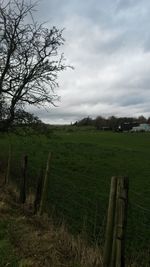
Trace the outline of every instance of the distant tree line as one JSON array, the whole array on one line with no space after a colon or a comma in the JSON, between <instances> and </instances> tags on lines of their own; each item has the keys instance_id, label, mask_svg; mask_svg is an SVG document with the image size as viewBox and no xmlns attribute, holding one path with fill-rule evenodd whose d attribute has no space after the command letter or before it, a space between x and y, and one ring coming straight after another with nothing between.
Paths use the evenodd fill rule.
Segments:
<instances>
[{"instance_id":1,"label":"distant tree line","mask_svg":"<svg viewBox=\"0 0 150 267\"><path fill-rule=\"evenodd\" d=\"M109 118L105 118L102 116L98 116L94 119L93 119L90 117L86 117L80 120L75 122L74 125L79 126L93 126L97 128L95 129L102 130L111 130L115 131L124 130L130 130L133 126L137 126L142 123L149 123L150 125L150 117L147 119L143 116L142 115L137 118L133 117L120 117L110 116Z\"/></svg>"}]
</instances>

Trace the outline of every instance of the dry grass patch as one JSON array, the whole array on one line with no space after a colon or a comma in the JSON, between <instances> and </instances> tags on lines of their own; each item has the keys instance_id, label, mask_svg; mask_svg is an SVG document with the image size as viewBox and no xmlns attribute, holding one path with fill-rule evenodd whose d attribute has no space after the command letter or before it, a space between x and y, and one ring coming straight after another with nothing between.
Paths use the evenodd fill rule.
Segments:
<instances>
[{"instance_id":1,"label":"dry grass patch","mask_svg":"<svg viewBox=\"0 0 150 267\"><path fill-rule=\"evenodd\" d=\"M93 267L101 267L102 265L101 250L98 248L93 248L88 246L79 236L75 238L68 232L64 226L58 227L54 226L50 220L37 217L33 216L35 217L30 218L24 217L20 217L16 222L11 225L10 230L11 241L16 249L16 253L21 256L21 258L25 259L25 262L28 262L28 266L46 266L50 266L54 267L63 266L74 267L72 266Z\"/></svg>"},{"instance_id":2,"label":"dry grass patch","mask_svg":"<svg viewBox=\"0 0 150 267\"><path fill-rule=\"evenodd\" d=\"M102 265L101 249L97 247L93 248L88 246L86 242L79 236L75 237L68 232L64 224L58 227L54 225L51 219L46 216L43 217L35 216L31 213L31 209L28 209L28 205L20 206L17 202L18 198L15 191L12 187L8 189L1 187L0 202L0 214L2 220L7 218L9 222L7 228L9 239L11 246L13 246L16 257L19 259L19 267L31 266L34 267L50 267L101 267Z\"/></svg>"}]
</instances>

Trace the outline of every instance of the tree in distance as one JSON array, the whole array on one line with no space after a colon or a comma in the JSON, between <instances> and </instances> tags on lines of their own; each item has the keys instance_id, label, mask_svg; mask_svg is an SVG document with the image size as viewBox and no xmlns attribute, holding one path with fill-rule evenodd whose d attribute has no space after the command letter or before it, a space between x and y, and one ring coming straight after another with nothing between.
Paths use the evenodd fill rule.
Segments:
<instances>
[{"instance_id":1,"label":"tree in distance","mask_svg":"<svg viewBox=\"0 0 150 267\"><path fill-rule=\"evenodd\" d=\"M36 3L32 3L31 1L21 0L7 0L9 1L0 0L0 117L1 115L0 121L3 121L3 128L8 129L14 122L17 109L24 109L25 105L36 105L36 106L48 104L54 105L55 101L59 98L55 92L55 89L58 85L57 79L58 77L58 73L62 71L67 67L64 60L64 55L59 52L60 47L64 44L63 31L58 29L54 26L49 29L43 24L39 24L33 17L35 10Z\"/></svg>"}]
</instances>

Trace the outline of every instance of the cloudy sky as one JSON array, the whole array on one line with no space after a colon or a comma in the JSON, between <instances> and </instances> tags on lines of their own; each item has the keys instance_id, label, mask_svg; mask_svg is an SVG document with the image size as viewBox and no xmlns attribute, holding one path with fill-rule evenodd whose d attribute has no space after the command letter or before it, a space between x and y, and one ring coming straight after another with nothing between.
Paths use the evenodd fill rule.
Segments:
<instances>
[{"instance_id":1,"label":"cloudy sky","mask_svg":"<svg viewBox=\"0 0 150 267\"><path fill-rule=\"evenodd\" d=\"M52 107L46 111L45 109L33 110L42 120L46 122L59 124L73 122L87 116L96 117L97 115L108 116L112 115L119 116L138 116L142 114L147 117L150 116L150 0L51 0L40 0L39 9L37 16L39 21L47 21L48 27L54 25L60 28L65 28L64 35L66 41L63 50L68 63L74 66L74 70L70 69L62 73L59 77L59 87L56 91L61 98L57 108Z\"/></svg>"}]
</instances>

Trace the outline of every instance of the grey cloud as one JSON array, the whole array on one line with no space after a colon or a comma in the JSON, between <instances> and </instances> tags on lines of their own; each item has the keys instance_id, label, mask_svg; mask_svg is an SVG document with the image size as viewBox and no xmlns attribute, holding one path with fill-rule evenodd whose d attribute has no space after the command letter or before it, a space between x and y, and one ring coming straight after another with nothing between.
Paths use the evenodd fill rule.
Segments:
<instances>
[{"instance_id":1,"label":"grey cloud","mask_svg":"<svg viewBox=\"0 0 150 267\"><path fill-rule=\"evenodd\" d=\"M66 39L66 43L63 49L67 58L67 62L75 67L75 71L69 70L59 75L59 81L60 87L57 92L61 97L61 101L58 108L51 108L48 112L43 109L33 111L47 122L58 123L70 122L89 115L90 116L103 115L107 116L112 115L141 115L150 116L150 107L148 103L150 99L150 39L149 30L150 2L147 0L139 1L141 0L113 0L100 1L94 0L50 0L52 1L44 0L40 2L40 7L38 15L39 20L46 20L50 27L53 23L60 28L65 27L64 35Z\"/></svg>"},{"instance_id":2,"label":"grey cloud","mask_svg":"<svg viewBox=\"0 0 150 267\"><path fill-rule=\"evenodd\" d=\"M117 8L121 10L123 9L127 9L135 7L135 6L142 1L138 0L125 0L127 1L122 0L118 0L117 3Z\"/></svg>"}]
</instances>

